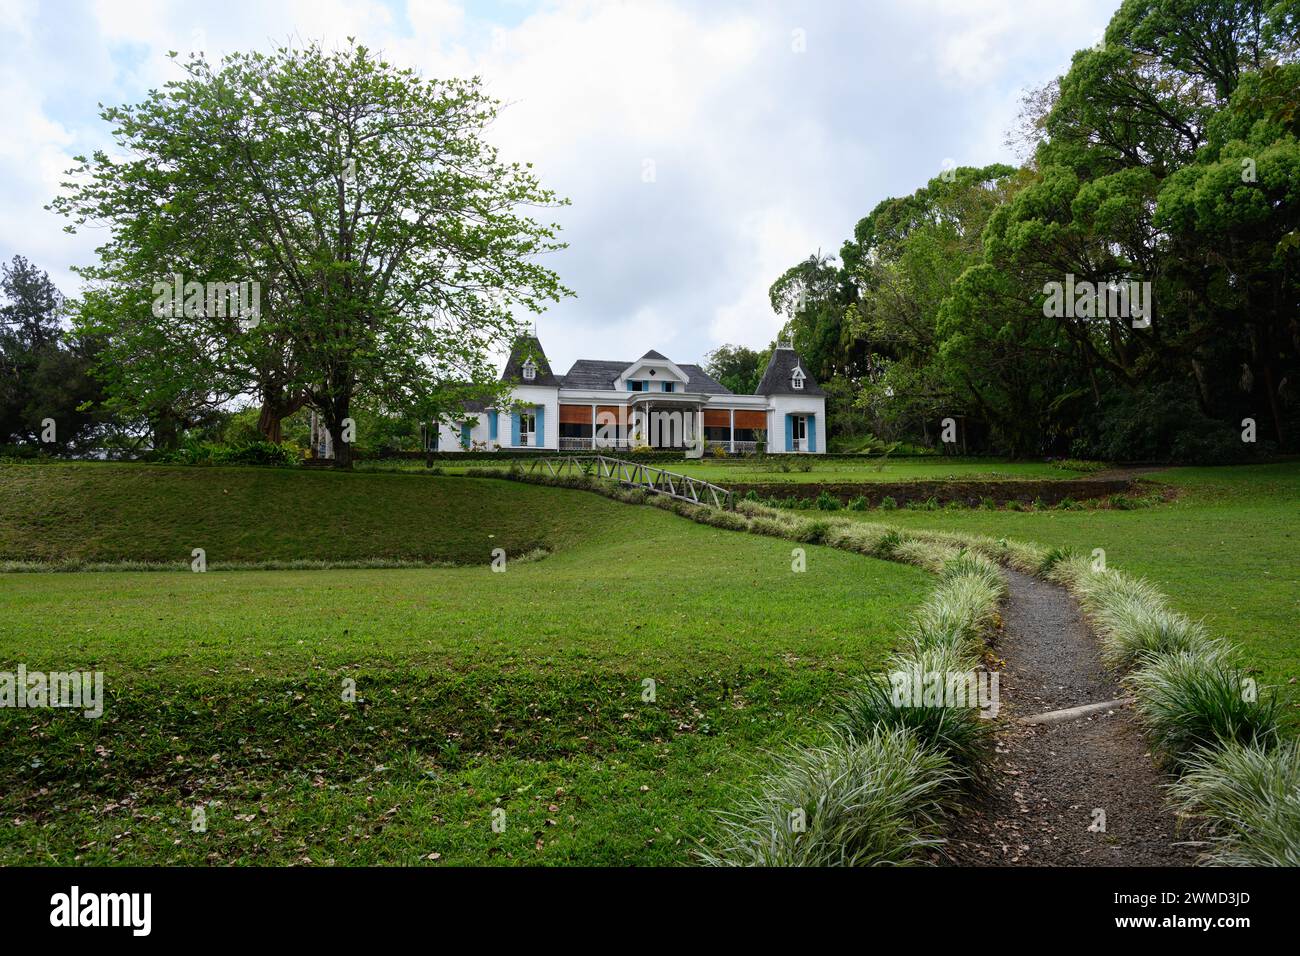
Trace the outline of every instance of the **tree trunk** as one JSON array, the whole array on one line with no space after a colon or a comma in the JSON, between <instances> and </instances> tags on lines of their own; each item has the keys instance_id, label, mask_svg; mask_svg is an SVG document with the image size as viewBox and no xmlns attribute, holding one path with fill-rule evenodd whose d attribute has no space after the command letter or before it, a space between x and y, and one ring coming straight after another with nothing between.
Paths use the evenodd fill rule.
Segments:
<instances>
[{"instance_id":1,"label":"tree trunk","mask_svg":"<svg viewBox=\"0 0 1300 956\"><path fill-rule=\"evenodd\" d=\"M152 427L153 435L153 446L155 450L174 450L179 444L180 426L175 416L163 412L154 422Z\"/></svg>"},{"instance_id":2,"label":"tree trunk","mask_svg":"<svg viewBox=\"0 0 1300 956\"><path fill-rule=\"evenodd\" d=\"M281 418L275 405L264 401L259 416L258 427L265 441L278 444L282 441L282 431Z\"/></svg>"},{"instance_id":3,"label":"tree trunk","mask_svg":"<svg viewBox=\"0 0 1300 956\"><path fill-rule=\"evenodd\" d=\"M351 470L352 466L351 443L344 438L348 431L344 423L350 421L350 389L345 389L342 395L331 399L324 407L326 425L329 430L333 445L334 457L334 468L340 470Z\"/></svg>"},{"instance_id":4,"label":"tree trunk","mask_svg":"<svg viewBox=\"0 0 1300 956\"><path fill-rule=\"evenodd\" d=\"M266 441L277 444L282 441L282 420L302 408L306 402L306 396L302 395L289 399L285 399L282 392L269 391L264 394L258 424L259 430Z\"/></svg>"}]
</instances>

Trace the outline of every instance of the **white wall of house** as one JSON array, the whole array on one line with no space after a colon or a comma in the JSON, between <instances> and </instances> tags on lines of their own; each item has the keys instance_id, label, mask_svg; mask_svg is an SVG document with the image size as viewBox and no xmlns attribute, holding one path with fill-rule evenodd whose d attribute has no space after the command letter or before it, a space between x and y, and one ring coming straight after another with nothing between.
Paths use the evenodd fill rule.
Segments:
<instances>
[{"instance_id":1,"label":"white wall of house","mask_svg":"<svg viewBox=\"0 0 1300 956\"><path fill-rule=\"evenodd\" d=\"M444 452L462 451L462 423L477 419L470 429L470 446L480 445L490 450L513 448L510 411L503 410L498 412L497 438L491 439L490 411L468 412L458 419L440 424L438 450ZM522 386L514 389L512 396L514 400L529 406L543 406L543 435L535 436L541 440L528 447L559 449L559 404L557 387Z\"/></svg>"},{"instance_id":2,"label":"white wall of house","mask_svg":"<svg viewBox=\"0 0 1300 956\"><path fill-rule=\"evenodd\" d=\"M825 401L823 396L810 396L778 395L770 397L771 409L769 413L769 420L767 448L770 453L784 453L786 449L785 415L789 414L814 415L816 453L821 454L826 453L826 426Z\"/></svg>"}]
</instances>

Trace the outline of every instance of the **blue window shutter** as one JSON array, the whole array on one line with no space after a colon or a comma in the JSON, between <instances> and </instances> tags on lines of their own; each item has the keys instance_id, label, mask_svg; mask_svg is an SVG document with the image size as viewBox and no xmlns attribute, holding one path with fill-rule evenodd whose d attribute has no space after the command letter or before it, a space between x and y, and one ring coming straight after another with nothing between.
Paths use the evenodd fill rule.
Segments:
<instances>
[{"instance_id":1,"label":"blue window shutter","mask_svg":"<svg viewBox=\"0 0 1300 956\"><path fill-rule=\"evenodd\" d=\"M545 447L545 406L540 405L536 407L536 420L535 424L536 430L536 445L539 447Z\"/></svg>"},{"instance_id":2,"label":"blue window shutter","mask_svg":"<svg viewBox=\"0 0 1300 956\"><path fill-rule=\"evenodd\" d=\"M785 417L785 450L788 452L793 451L793 416L788 413Z\"/></svg>"},{"instance_id":3,"label":"blue window shutter","mask_svg":"<svg viewBox=\"0 0 1300 956\"><path fill-rule=\"evenodd\" d=\"M626 387L627 391L634 391L634 383L631 381L626 381Z\"/></svg>"},{"instance_id":4,"label":"blue window shutter","mask_svg":"<svg viewBox=\"0 0 1300 956\"><path fill-rule=\"evenodd\" d=\"M815 415L809 414L807 417L806 429L807 427L807 451L812 452L817 452L816 435L816 426Z\"/></svg>"},{"instance_id":5,"label":"blue window shutter","mask_svg":"<svg viewBox=\"0 0 1300 956\"><path fill-rule=\"evenodd\" d=\"M489 439L495 442L498 438L499 427L498 418L499 412L495 409L488 412L489 418Z\"/></svg>"},{"instance_id":6,"label":"blue window shutter","mask_svg":"<svg viewBox=\"0 0 1300 956\"><path fill-rule=\"evenodd\" d=\"M520 443L520 420L518 412L511 412L511 445L517 447Z\"/></svg>"},{"instance_id":7,"label":"blue window shutter","mask_svg":"<svg viewBox=\"0 0 1300 956\"><path fill-rule=\"evenodd\" d=\"M468 422L461 425L461 441L462 447L468 449L471 442L471 426Z\"/></svg>"}]
</instances>

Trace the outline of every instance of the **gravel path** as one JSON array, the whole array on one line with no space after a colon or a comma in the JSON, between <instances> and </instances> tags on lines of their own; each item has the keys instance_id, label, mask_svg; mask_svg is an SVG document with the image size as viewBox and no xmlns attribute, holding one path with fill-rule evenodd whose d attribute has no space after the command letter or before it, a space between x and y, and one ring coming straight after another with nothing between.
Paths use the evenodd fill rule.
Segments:
<instances>
[{"instance_id":1,"label":"gravel path","mask_svg":"<svg viewBox=\"0 0 1300 956\"><path fill-rule=\"evenodd\" d=\"M1010 595L1004 614L1004 631L993 653L1007 662L1000 676L1001 713L994 790L951 832L947 852L957 865L1050 865L1168 866L1193 864L1195 850L1176 844L1173 816L1165 810L1160 784L1162 779L1128 708L1056 724L1028 726L1015 718L1122 697L1118 684L1102 667L1096 643L1069 595L1060 587L1008 570ZM1097 811L1104 811L1104 831L1099 829Z\"/></svg>"}]
</instances>

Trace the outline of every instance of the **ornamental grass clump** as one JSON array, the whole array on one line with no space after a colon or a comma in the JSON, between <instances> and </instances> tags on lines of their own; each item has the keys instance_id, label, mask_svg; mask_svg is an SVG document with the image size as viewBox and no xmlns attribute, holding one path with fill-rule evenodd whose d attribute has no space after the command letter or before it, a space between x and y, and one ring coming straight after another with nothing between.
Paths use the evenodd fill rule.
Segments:
<instances>
[{"instance_id":1,"label":"ornamental grass clump","mask_svg":"<svg viewBox=\"0 0 1300 956\"><path fill-rule=\"evenodd\" d=\"M883 671L859 679L836 707L834 726L841 732L861 739L880 728L909 730L921 743L948 756L972 785L986 782L993 737L993 719L997 711L996 686L988 674L977 671L977 661L970 656L951 647L939 646L894 656Z\"/></svg>"},{"instance_id":2,"label":"ornamental grass clump","mask_svg":"<svg viewBox=\"0 0 1300 956\"><path fill-rule=\"evenodd\" d=\"M1183 651L1151 657L1123 680L1126 686L1134 692L1137 712L1167 764L1177 768L1198 748L1218 746L1234 742L1268 749L1278 742L1279 701L1272 693L1260 694L1251 678L1217 647L1208 653Z\"/></svg>"},{"instance_id":3,"label":"ornamental grass clump","mask_svg":"<svg viewBox=\"0 0 1300 956\"><path fill-rule=\"evenodd\" d=\"M992 584L981 575L968 575L953 578L942 583L919 608L908 635L911 646L919 650L937 647L947 647L958 653L977 655L982 652L986 636L995 628L998 621L1002 588Z\"/></svg>"},{"instance_id":4,"label":"ornamental grass clump","mask_svg":"<svg viewBox=\"0 0 1300 956\"><path fill-rule=\"evenodd\" d=\"M1157 656L1183 652L1194 653L1206 658L1229 653L1226 645L1209 637L1203 625L1165 607L1131 595L1124 595L1098 608L1090 616L1100 636L1103 660L1111 668L1121 671L1139 666Z\"/></svg>"},{"instance_id":5,"label":"ornamental grass clump","mask_svg":"<svg viewBox=\"0 0 1300 956\"><path fill-rule=\"evenodd\" d=\"M776 767L721 818L721 832L716 848L701 852L702 863L716 866L859 866L904 865L925 862L925 852L940 843L941 824L961 793L961 775L948 757L922 744L911 732L900 728L875 730L862 737L833 737L823 744L794 749L779 758Z\"/></svg>"},{"instance_id":6,"label":"ornamental grass clump","mask_svg":"<svg viewBox=\"0 0 1300 956\"><path fill-rule=\"evenodd\" d=\"M1196 818L1208 841L1201 860L1212 865L1300 867L1300 742L1293 739L1271 750L1234 742L1193 752L1184 763L1184 775L1171 786L1170 794L1177 809Z\"/></svg>"}]
</instances>

